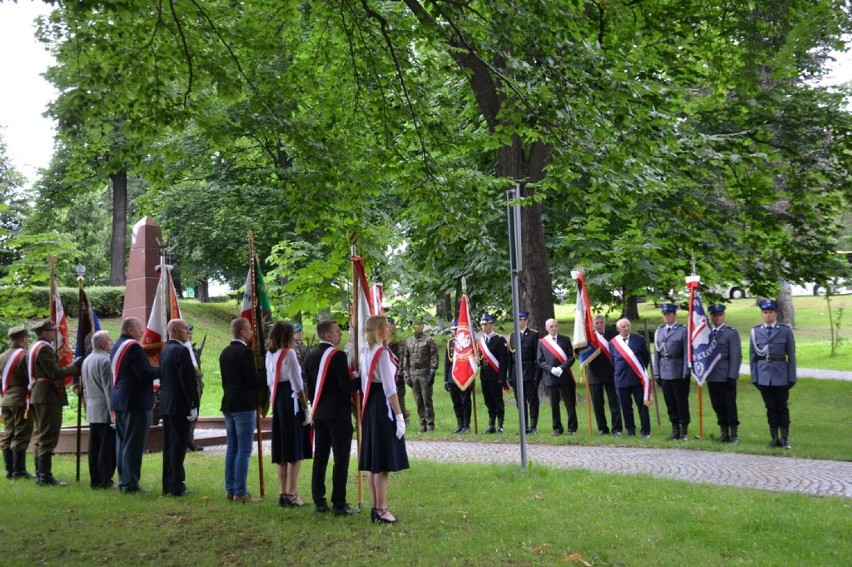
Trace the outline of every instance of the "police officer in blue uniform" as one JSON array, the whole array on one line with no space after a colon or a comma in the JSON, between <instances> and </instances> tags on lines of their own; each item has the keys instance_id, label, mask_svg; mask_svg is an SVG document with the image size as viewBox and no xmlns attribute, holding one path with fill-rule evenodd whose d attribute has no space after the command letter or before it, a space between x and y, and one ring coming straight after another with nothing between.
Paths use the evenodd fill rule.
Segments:
<instances>
[{"instance_id":1,"label":"police officer in blue uniform","mask_svg":"<svg viewBox=\"0 0 852 567\"><path fill-rule=\"evenodd\" d=\"M654 377L657 385L662 387L664 398L673 431L666 440L687 440L690 415L688 400L690 385L690 371L686 355L687 349L687 328L676 321L677 306L673 304L664 304L661 308L664 324L658 328L655 334Z\"/></svg>"},{"instance_id":2,"label":"police officer in blue uniform","mask_svg":"<svg viewBox=\"0 0 852 567\"><path fill-rule=\"evenodd\" d=\"M521 338L520 350L521 354L524 393L525 415L527 419L525 426L527 434L535 434L537 430L537 425L539 414L539 401L538 388L541 378L541 371L537 364L538 343L540 338L539 333L527 326L529 315L527 311L518 311L519 327ZM509 381L515 393L516 402L519 404L514 367L516 346L514 342L515 336L514 332L510 335L509 348L510 352L509 363Z\"/></svg>"},{"instance_id":3,"label":"police officer in blue uniform","mask_svg":"<svg viewBox=\"0 0 852 567\"><path fill-rule=\"evenodd\" d=\"M781 447L790 450L789 435L790 421L788 403L789 391L797 382L796 369L795 341L791 328L785 324L777 322L778 303L773 300L762 300L759 305L762 313L763 323L752 328L750 335L750 361L751 381L760 391L765 404L771 439L768 448Z\"/></svg>"},{"instance_id":4,"label":"police officer in blue uniform","mask_svg":"<svg viewBox=\"0 0 852 567\"><path fill-rule=\"evenodd\" d=\"M739 375L739 369L742 362L742 351L741 342L738 332L733 328L725 324L725 304L713 304L708 308L711 319L711 341L715 342L720 357L711 371L706 377L711 403L717 417L717 421L721 429L720 442L738 444L738 431L737 386Z\"/></svg>"}]
</instances>

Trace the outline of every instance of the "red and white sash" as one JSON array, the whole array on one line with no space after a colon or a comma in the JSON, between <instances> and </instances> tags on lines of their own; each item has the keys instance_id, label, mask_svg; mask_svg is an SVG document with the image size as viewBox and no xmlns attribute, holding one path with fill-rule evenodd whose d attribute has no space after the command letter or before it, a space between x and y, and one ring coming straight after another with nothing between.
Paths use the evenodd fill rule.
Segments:
<instances>
[{"instance_id":1,"label":"red and white sash","mask_svg":"<svg viewBox=\"0 0 852 567\"><path fill-rule=\"evenodd\" d=\"M0 396L4 396L7 391L9 379L11 375L17 367L20 362L26 354L26 349L19 347L12 353L3 369L0 390Z\"/></svg>"},{"instance_id":2,"label":"red and white sash","mask_svg":"<svg viewBox=\"0 0 852 567\"><path fill-rule=\"evenodd\" d=\"M561 347L557 344L555 340L550 340L548 336L540 339L540 341L554 357L558 363L560 365L564 364L568 359L567 355Z\"/></svg>"},{"instance_id":3,"label":"red and white sash","mask_svg":"<svg viewBox=\"0 0 852 567\"><path fill-rule=\"evenodd\" d=\"M288 348L283 348L275 353L271 353L274 361L274 370L271 377L268 377L268 381L271 380L271 384L268 383L271 393L271 397L270 398L272 406L275 407L276 398L277 394L280 375L282 365L285 358L290 349ZM297 414L298 411L298 405L297 402L295 408Z\"/></svg>"},{"instance_id":4,"label":"red and white sash","mask_svg":"<svg viewBox=\"0 0 852 567\"><path fill-rule=\"evenodd\" d=\"M373 382L372 377L376 369L378 363L381 357L382 352L388 350L383 345L373 352L369 361L368 370L366 374L362 373L361 380L363 395L360 418L362 421Z\"/></svg>"},{"instance_id":5,"label":"red and white sash","mask_svg":"<svg viewBox=\"0 0 852 567\"><path fill-rule=\"evenodd\" d=\"M29 380L28 389L31 391L36 379L34 370L35 364L38 354L42 348L46 347L53 348L49 343L43 340L39 340L34 343L30 349L27 357L27 361L29 376Z\"/></svg>"},{"instance_id":6,"label":"red and white sash","mask_svg":"<svg viewBox=\"0 0 852 567\"><path fill-rule=\"evenodd\" d=\"M332 357L338 352L340 352L336 347L329 347L323 354L320 362L315 393L311 409L311 419L313 419L320 400L323 387L330 365Z\"/></svg>"},{"instance_id":7,"label":"red and white sash","mask_svg":"<svg viewBox=\"0 0 852 567\"><path fill-rule=\"evenodd\" d=\"M118 380L120 369L124 357L131 346L139 344L135 339L126 339L118 348L111 362L111 368L113 376L113 385L115 386Z\"/></svg>"},{"instance_id":8,"label":"red and white sash","mask_svg":"<svg viewBox=\"0 0 852 567\"><path fill-rule=\"evenodd\" d=\"M486 338L490 338L480 334L479 341L479 347L482 357L496 374L499 372L499 362L489 348L488 349Z\"/></svg>"},{"instance_id":9,"label":"red and white sash","mask_svg":"<svg viewBox=\"0 0 852 567\"><path fill-rule=\"evenodd\" d=\"M643 401L647 404L652 400L651 393L650 381L647 376L646 372L633 351L624 341L622 336L618 334L613 341L614 345L639 379L643 389Z\"/></svg>"}]
</instances>

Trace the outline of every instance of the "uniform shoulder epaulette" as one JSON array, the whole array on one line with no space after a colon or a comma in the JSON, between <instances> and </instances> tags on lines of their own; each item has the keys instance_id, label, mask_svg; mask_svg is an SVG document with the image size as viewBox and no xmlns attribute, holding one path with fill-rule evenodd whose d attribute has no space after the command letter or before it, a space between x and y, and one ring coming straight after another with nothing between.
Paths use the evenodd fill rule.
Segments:
<instances>
[{"instance_id":1,"label":"uniform shoulder epaulette","mask_svg":"<svg viewBox=\"0 0 852 567\"><path fill-rule=\"evenodd\" d=\"M792 327L789 324L781 322L777 322L776 325L785 327L790 328Z\"/></svg>"},{"instance_id":2,"label":"uniform shoulder epaulette","mask_svg":"<svg viewBox=\"0 0 852 567\"><path fill-rule=\"evenodd\" d=\"M726 325L727 327L733 331L735 331L737 330L733 327L729 325Z\"/></svg>"},{"instance_id":3,"label":"uniform shoulder epaulette","mask_svg":"<svg viewBox=\"0 0 852 567\"><path fill-rule=\"evenodd\" d=\"M534 333L540 334L538 330L530 327L527 328L532 332L536 332Z\"/></svg>"},{"instance_id":4,"label":"uniform shoulder epaulette","mask_svg":"<svg viewBox=\"0 0 852 567\"><path fill-rule=\"evenodd\" d=\"M765 325L762 323L760 324L758 324L751 328L754 329L762 328Z\"/></svg>"}]
</instances>

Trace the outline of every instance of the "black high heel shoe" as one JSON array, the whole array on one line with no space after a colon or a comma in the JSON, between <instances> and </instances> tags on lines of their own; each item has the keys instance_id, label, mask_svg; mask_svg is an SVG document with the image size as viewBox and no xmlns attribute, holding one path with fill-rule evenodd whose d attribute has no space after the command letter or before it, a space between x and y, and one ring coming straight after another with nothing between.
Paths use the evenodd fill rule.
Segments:
<instances>
[{"instance_id":1,"label":"black high heel shoe","mask_svg":"<svg viewBox=\"0 0 852 567\"><path fill-rule=\"evenodd\" d=\"M377 522L378 518L377 508L371 508L370 520L373 523Z\"/></svg>"},{"instance_id":2,"label":"black high heel shoe","mask_svg":"<svg viewBox=\"0 0 852 567\"><path fill-rule=\"evenodd\" d=\"M375 522L386 524L394 524L399 522L399 518L391 519L393 520L384 517L389 514L388 509L375 509Z\"/></svg>"}]
</instances>

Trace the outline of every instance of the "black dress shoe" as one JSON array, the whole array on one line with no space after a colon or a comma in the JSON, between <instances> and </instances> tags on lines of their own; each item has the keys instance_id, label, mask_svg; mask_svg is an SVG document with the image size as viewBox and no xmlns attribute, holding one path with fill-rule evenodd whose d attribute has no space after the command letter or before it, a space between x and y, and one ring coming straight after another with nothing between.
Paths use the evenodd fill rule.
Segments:
<instances>
[{"instance_id":1,"label":"black dress shoe","mask_svg":"<svg viewBox=\"0 0 852 567\"><path fill-rule=\"evenodd\" d=\"M120 491L123 494L137 494L135 493L143 494L149 492L144 488L137 486L135 487L131 487L121 488Z\"/></svg>"},{"instance_id":2,"label":"black dress shoe","mask_svg":"<svg viewBox=\"0 0 852 567\"><path fill-rule=\"evenodd\" d=\"M319 504L315 506L315 511L318 513L326 513L331 511L331 509L327 504L323 503L324 504Z\"/></svg>"},{"instance_id":3,"label":"black dress shoe","mask_svg":"<svg viewBox=\"0 0 852 567\"><path fill-rule=\"evenodd\" d=\"M553 431L553 435L554 437L563 435L563 431L558 429Z\"/></svg>"},{"instance_id":4,"label":"black dress shoe","mask_svg":"<svg viewBox=\"0 0 852 567\"><path fill-rule=\"evenodd\" d=\"M193 443L187 446L187 451L192 452L200 452L204 450L204 447L201 446Z\"/></svg>"},{"instance_id":5,"label":"black dress shoe","mask_svg":"<svg viewBox=\"0 0 852 567\"><path fill-rule=\"evenodd\" d=\"M345 516L359 514L361 510L354 508L347 504L342 508L334 507L332 510L332 514L335 516Z\"/></svg>"},{"instance_id":6,"label":"black dress shoe","mask_svg":"<svg viewBox=\"0 0 852 567\"><path fill-rule=\"evenodd\" d=\"M484 432L484 433L488 434L492 434L497 432L497 430L494 425L489 425Z\"/></svg>"},{"instance_id":7,"label":"black dress shoe","mask_svg":"<svg viewBox=\"0 0 852 567\"><path fill-rule=\"evenodd\" d=\"M569 430L568 434L569 436L573 436L576 435L576 431L570 430Z\"/></svg>"}]
</instances>

